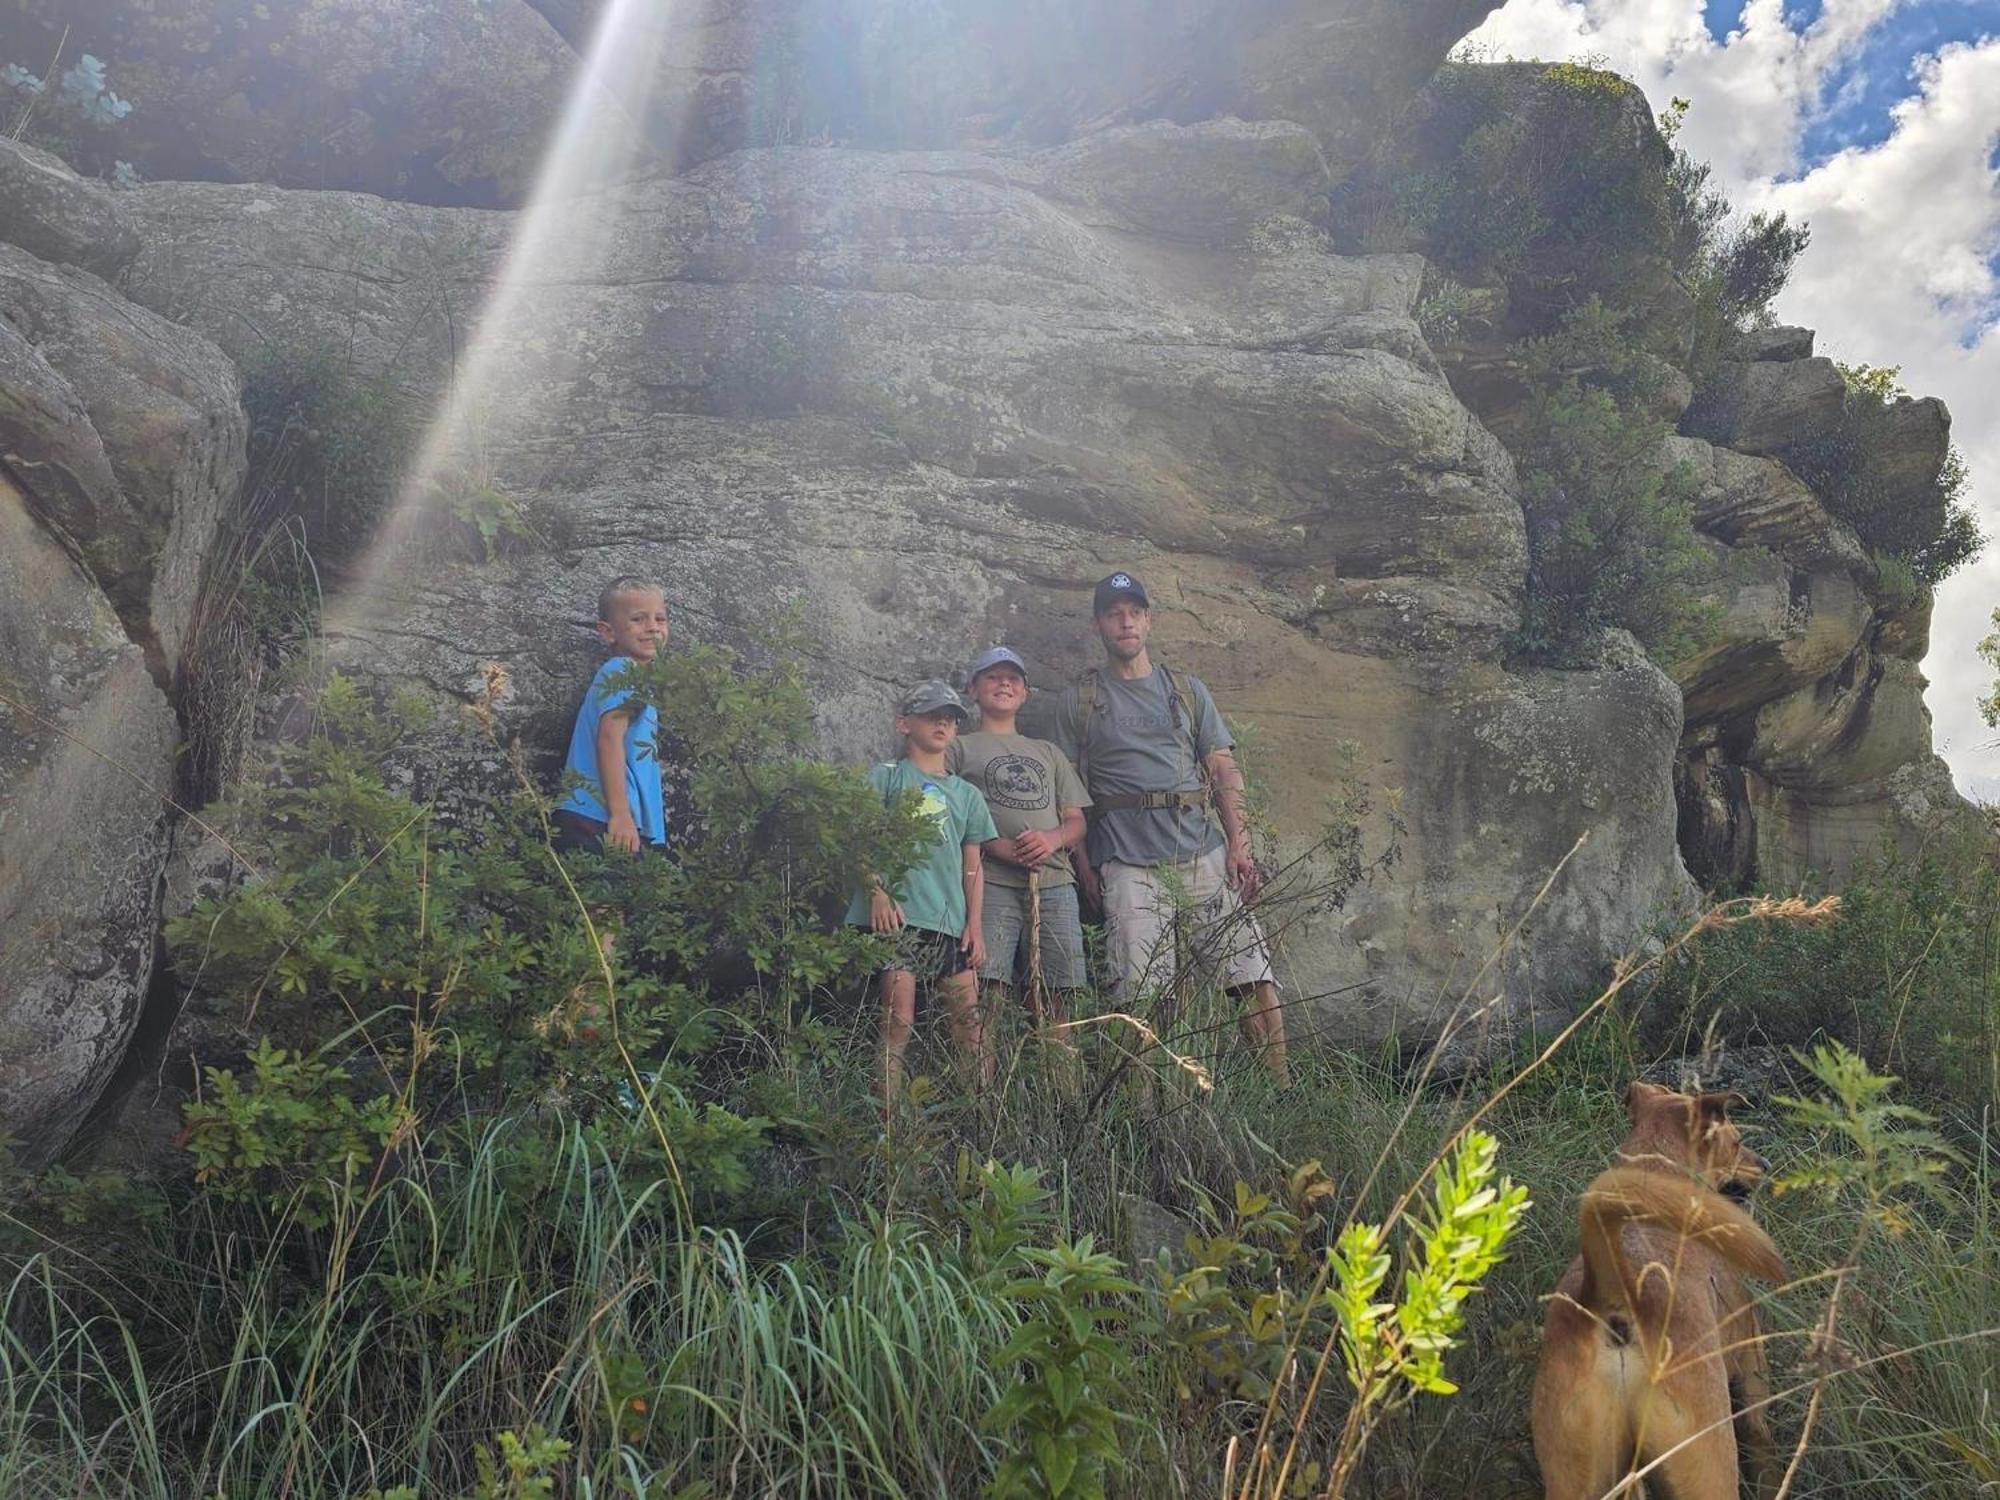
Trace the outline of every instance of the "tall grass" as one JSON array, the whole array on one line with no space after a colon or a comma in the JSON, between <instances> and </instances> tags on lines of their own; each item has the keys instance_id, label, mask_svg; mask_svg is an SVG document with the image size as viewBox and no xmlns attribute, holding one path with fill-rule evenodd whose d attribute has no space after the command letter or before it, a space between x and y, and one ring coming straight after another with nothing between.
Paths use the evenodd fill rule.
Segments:
<instances>
[{"instance_id":1,"label":"tall grass","mask_svg":"<svg viewBox=\"0 0 2000 1500\"><path fill-rule=\"evenodd\" d=\"M1213 1049L1214 1092L1115 1050L1050 1064L1039 1041L1016 1037L1002 1091L977 1105L944 1089L906 1114L785 1241L690 1223L668 1181L648 1182L610 1154L603 1130L532 1114L454 1120L452 1149L407 1148L396 1173L324 1230L306 1231L281 1209L177 1193L160 1213L102 1215L81 1226L0 1217L0 1496L357 1497L407 1484L426 1497L477 1494L480 1455L503 1433L548 1432L571 1446L547 1471L562 1496L967 1496L980 1490L1004 1455L979 1422L1014 1376L994 1359L1019 1321L1006 1266L977 1251L966 1225L987 1157L1036 1164L1051 1197L1029 1229L1041 1237L1093 1234L1131 1260L1156 1248L1134 1239L1141 1209L1196 1230L1237 1181L1269 1185L1285 1164L1319 1158L1336 1183L1321 1234L1353 1213L1378 1218L1459 1128L1520 1072L1518 1062L1414 1092L1390 1061L1322 1051L1298 1058L1298 1083L1282 1094L1241 1053ZM1852 1240L1852 1221L1818 1201L1789 1196L1759 1205L1802 1283L1769 1297L1780 1437L1796 1429L1806 1384L1832 1370L1798 1493L1866 1497L1967 1495L2000 1476L2000 1346L1963 1335L2000 1326L2000 1250L1992 1205L2000 1145L1972 1117L1956 1122L1969 1164L1901 1238L1876 1240L1856 1276L1835 1352L1808 1348L1831 1266ZM1574 1252L1575 1199L1623 1134L1623 1084L1649 1063L1632 1024L1608 1013L1490 1110L1504 1168L1538 1199L1522 1233L1477 1298L1453 1367L1461 1395L1418 1403L1375 1434L1352 1495L1539 1495L1525 1430L1542 1299ZM1163 1334L1151 1291L1116 1333L1138 1364L1121 1495L1219 1497L1229 1453L1257 1431L1259 1405L1227 1393L1183 1397L1186 1352ZM1301 1433L1301 1464L1328 1454L1345 1408L1337 1379ZM1756 1111L1760 1148L1781 1167L1824 1146ZM1197 1012L1175 1034L1186 1043L1207 1024ZM1151 1288L1162 1279L1140 1262L1132 1278Z\"/></svg>"}]
</instances>

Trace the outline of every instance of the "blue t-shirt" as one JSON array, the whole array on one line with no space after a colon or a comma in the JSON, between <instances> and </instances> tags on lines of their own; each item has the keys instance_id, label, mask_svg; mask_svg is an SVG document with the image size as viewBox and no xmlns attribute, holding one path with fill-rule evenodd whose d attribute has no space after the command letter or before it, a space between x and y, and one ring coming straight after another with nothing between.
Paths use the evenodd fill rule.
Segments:
<instances>
[{"instance_id":1,"label":"blue t-shirt","mask_svg":"<svg viewBox=\"0 0 2000 1500\"><path fill-rule=\"evenodd\" d=\"M632 699L629 690L609 690L606 685L615 674L632 665L632 659L621 656L608 659L594 676L576 718L565 766L565 780L578 777L581 781L563 796L557 807L609 824L609 817L598 776L596 741L601 717ZM632 717L625 734L625 774L627 801L642 841L655 845L666 844L662 773L657 755L658 713L649 704Z\"/></svg>"}]
</instances>

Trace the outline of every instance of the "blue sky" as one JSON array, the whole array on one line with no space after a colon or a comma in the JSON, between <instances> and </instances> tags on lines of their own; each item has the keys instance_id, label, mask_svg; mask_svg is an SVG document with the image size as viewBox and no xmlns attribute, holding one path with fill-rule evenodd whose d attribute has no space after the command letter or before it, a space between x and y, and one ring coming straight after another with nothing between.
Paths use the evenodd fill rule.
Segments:
<instances>
[{"instance_id":1,"label":"blue sky","mask_svg":"<svg viewBox=\"0 0 2000 1500\"><path fill-rule=\"evenodd\" d=\"M1490 56L1597 59L1635 79L1658 110L1679 96L1692 102L1682 142L1710 163L1739 210L1780 209L1811 224L1812 239L1775 311L1783 319L1817 329L1819 351L1843 360L1899 366L1911 391L1944 397L1954 416L1954 437L1972 469L1971 499L1991 540L1985 555L1939 590L1925 669L1936 743L1964 791L2000 802L2000 735L1980 722L1973 706L1992 678L1974 651L2000 601L2000 0L1534 0L1508 0L1468 42Z\"/></svg>"}]
</instances>

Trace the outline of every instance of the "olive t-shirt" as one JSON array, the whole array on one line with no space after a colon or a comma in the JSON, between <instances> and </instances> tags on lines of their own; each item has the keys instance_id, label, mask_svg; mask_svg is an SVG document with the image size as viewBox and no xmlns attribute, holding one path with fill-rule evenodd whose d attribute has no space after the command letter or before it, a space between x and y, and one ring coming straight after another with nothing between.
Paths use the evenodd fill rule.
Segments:
<instances>
[{"instance_id":1,"label":"olive t-shirt","mask_svg":"<svg viewBox=\"0 0 2000 1500\"><path fill-rule=\"evenodd\" d=\"M1163 671L1157 667L1145 677L1126 681L1105 670L1098 673L1095 714L1089 728L1087 757L1079 754L1091 700L1089 679L1068 687L1057 704L1053 736L1058 747L1082 768L1088 790L1099 803L1112 795L1152 791L1202 791L1201 765L1212 751L1233 747L1233 741L1204 683L1186 672L1173 673L1182 703L1181 723L1176 727ZM1112 861L1141 866L1186 862L1223 844L1223 831L1206 810L1184 808L1103 810L1094 818L1086 848L1094 864Z\"/></svg>"},{"instance_id":2,"label":"olive t-shirt","mask_svg":"<svg viewBox=\"0 0 2000 1500\"><path fill-rule=\"evenodd\" d=\"M949 767L982 793L999 835L1011 839L1028 830L1053 832L1059 828L1063 809L1088 806L1090 799L1068 758L1052 743L1018 734L976 731L958 737L947 751ZM986 880L997 885L1025 887L1029 871L1025 867L988 855L984 864ZM1074 881L1069 851L1064 848L1041 866L1041 884L1058 885Z\"/></svg>"},{"instance_id":3,"label":"olive t-shirt","mask_svg":"<svg viewBox=\"0 0 2000 1500\"><path fill-rule=\"evenodd\" d=\"M877 765L868 772L867 780L890 803L909 790L920 793L923 811L933 819L938 838L892 889L908 926L957 937L967 928L962 848L999 836L982 797L969 783L950 773L933 777L905 759ZM855 894L845 918L847 924L866 927L870 919L869 893L865 889Z\"/></svg>"}]
</instances>

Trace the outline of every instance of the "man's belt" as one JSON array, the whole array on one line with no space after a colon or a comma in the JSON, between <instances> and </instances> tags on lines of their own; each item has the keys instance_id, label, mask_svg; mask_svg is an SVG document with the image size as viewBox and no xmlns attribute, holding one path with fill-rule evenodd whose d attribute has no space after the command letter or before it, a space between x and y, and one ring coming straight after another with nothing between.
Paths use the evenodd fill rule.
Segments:
<instances>
[{"instance_id":1,"label":"man's belt","mask_svg":"<svg viewBox=\"0 0 2000 1500\"><path fill-rule=\"evenodd\" d=\"M1208 794L1205 790L1183 791L1175 790L1109 794L1095 797L1089 810L1094 813L1117 810L1179 810L1202 811L1208 804Z\"/></svg>"}]
</instances>

